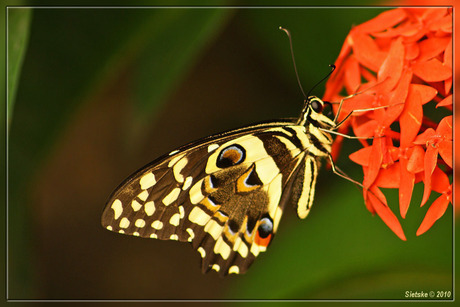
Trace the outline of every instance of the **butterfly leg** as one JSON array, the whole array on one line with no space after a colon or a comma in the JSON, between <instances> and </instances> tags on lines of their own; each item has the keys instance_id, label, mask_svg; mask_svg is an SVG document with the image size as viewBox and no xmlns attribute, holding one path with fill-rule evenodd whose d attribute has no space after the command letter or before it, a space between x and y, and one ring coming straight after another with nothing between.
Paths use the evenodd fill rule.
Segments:
<instances>
[{"instance_id":1,"label":"butterfly leg","mask_svg":"<svg viewBox=\"0 0 460 307\"><path fill-rule=\"evenodd\" d=\"M364 137L352 136L345 134L337 132L332 130L322 128L318 128L321 130L332 134L338 135L349 139L363 139L370 140L375 138L373 137Z\"/></svg>"},{"instance_id":2,"label":"butterfly leg","mask_svg":"<svg viewBox=\"0 0 460 307\"><path fill-rule=\"evenodd\" d=\"M337 175L349 181L362 188L363 188L363 185L359 182L351 178L336 166L332 158L332 155L329 154L328 157L329 158L332 169L333 172Z\"/></svg>"},{"instance_id":3,"label":"butterfly leg","mask_svg":"<svg viewBox=\"0 0 460 307\"><path fill-rule=\"evenodd\" d=\"M343 120L342 120L333 127L334 130L339 128L353 113L358 112L363 112L376 110L390 107L388 104L387 106L371 107L373 108L358 109L350 111L351 112L347 114ZM393 106L400 104L404 104L402 103L397 103L399 104L390 105ZM346 98L350 96L345 97ZM336 116L337 118L337 115Z\"/></svg>"}]
</instances>

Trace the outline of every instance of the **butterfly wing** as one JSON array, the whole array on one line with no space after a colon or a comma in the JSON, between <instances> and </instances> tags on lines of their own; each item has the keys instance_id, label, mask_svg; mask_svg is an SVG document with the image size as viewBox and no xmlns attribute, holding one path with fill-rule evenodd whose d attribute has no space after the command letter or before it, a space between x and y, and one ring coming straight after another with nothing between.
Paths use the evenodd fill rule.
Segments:
<instances>
[{"instance_id":1,"label":"butterfly wing","mask_svg":"<svg viewBox=\"0 0 460 307\"><path fill-rule=\"evenodd\" d=\"M261 251L265 251L275 234L286 203L290 200L296 202L304 195L304 179L305 169L299 170L309 161L308 142L305 132L305 127L296 125L289 121L281 121L257 125L209 137L190 144L162 157L139 170L131 176L114 191L107 204L102 216L102 225L111 231L143 237L190 242L201 255L203 273L213 269L224 275L231 273L244 273Z\"/></svg>"}]
</instances>

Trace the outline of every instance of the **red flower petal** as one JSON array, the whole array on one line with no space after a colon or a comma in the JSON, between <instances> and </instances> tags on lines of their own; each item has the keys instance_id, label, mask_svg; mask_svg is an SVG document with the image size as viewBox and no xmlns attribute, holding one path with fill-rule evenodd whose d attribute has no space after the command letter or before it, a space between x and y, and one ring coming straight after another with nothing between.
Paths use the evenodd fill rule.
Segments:
<instances>
[{"instance_id":1,"label":"red flower petal","mask_svg":"<svg viewBox=\"0 0 460 307\"><path fill-rule=\"evenodd\" d=\"M414 146L413 150L409 158L407 166L407 170L410 172L415 174L423 171L424 169L424 158L425 152L421 146Z\"/></svg>"},{"instance_id":2,"label":"red flower petal","mask_svg":"<svg viewBox=\"0 0 460 307\"><path fill-rule=\"evenodd\" d=\"M356 112L356 110L373 108L372 107L375 100L375 96L371 94L365 92L358 95L352 97L352 98L345 100L342 106L342 110L341 112L340 119L342 119L346 116L353 111L354 111L353 116L362 115L365 113L361 112Z\"/></svg>"},{"instance_id":3,"label":"red flower petal","mask_svg":"<svg viewBox=\"0 0 460 307\"><path fill-rule=\"evenodd\" d=\"M378 186L380 188L398 188L400 184L400 180L399 163L394 163L396 164L393 164L389 167L384 169L380 169L379 173L374 183L374 185Z\"/></svg>"},{"instance_id":4,"label":"red flower petal","mask_svg":"<svg viewBox=\"0 0 460 307\"><path fill-rule=\"evenodd\" d=\"M452 65L453 59L453 55L452 37L444 52L444 59L443 57L444 64L447 68L448 67L452 68L454 66ZM444 87L445 93L449 93L451 89L453 80L452 78L448 78L445 82L445 89Z\"/></svg>"},{"instance_id":5,"label":"red flower petal","mask_svg":"<svg viewBox=\"0 0 460 307\"><path fill-rule=\"evenodd\" d=\"M438 144L439 153L442 158L447 165L451 168L453 168L453 157L452 159L453 153L453 142L451 141L443 141Z\"/></svg>"},{"instance_id":6,"label":"red flower petal","mask_svg":"<svg viewBox=\"0 0 460 307\"><path fill-rule=\"evenodd\" d=\"M417 43L408 43L410 44L405 44L405 59L411 61L409 60L413 60L418 57L418 56L420 52L419 47Z\"/></svg>"},{"instance_id":7,"label":"red flower petal","mask_svg":"<svg viewBox=\"0 0 460 307\"><path fill-rule=\"evenodd\" d=\"M354 134L357 136L362 137L371 137L374 135L374 131L376 130L378 126L378 122L374 120L370 120L368 119L363 116L357 118L353 121L352 125Z\"/></svg>"},{"instance_id":8,"label":"red flower petal","mask_svg":"<svg viewBox=\"0 0 460 307\"><path fill-rule=\"evenodd\" d=\"M425 14L426 14L428 9L424 7L406 7L408 8L404 8L407 14L413 19L417 21L421 20Z\"/></svg>"},{"instance_id":9,"label":"red flower petal","mask_svg":"<svg viewBox=\"0 0 460 307\"><path fill-rule=\"evenodd\" d=\"M431 25L436 24L440 19L441 21L445 15L449 16L448 13L448 9L444 7L445 8L441 8L439 7L437 8L427 8L425 12L423 13L422 18L424 22ZM452 18L452 16L449 17Z\"/></svg>"},{"instance_id":10,"label":"red flower petal","mask_svg":"<svg viewBox=\"0 0 460 307\"><path fill-rule=\"evenodd\" d=\"M386 127L391 120L388 119L388 117L386 108L378 108L380 109L375 109L373 112L375 118L380 124L380 126L382 126ZM384 91L386 92L379 92L377 96L376 106L388 106L390 97L388 92Z\"/></svg>"},{"instance_id":11,"label":"red flower petal","mask_svg":"<svg viewBox=\"0 0 460 307\"><path fill-rule=\"evenodd\" d=\"M425 104L431 101L437 95L438 91L434 88L430 86L419 84L411 84L410 86L413 90L417 90L420 94L421 96L422 104Z\"/></svg>"},{"instance_id":12,"label":"red flower petal","mask_svg":"<svg viewBox=\"0 0 460 307\"><path fill-rule=\"evenodd\" d=\"M452 85L453 80L452 76L451 78L446 79L444 83L444 92L446 93L450 93Z\"/></svg>"},{"instance_id":13,"label":"red flower petal","mask_svg":"<svg viewBox=\"0 0 460 307\"><path fill-rule=\"evenodd\" d=\"M452 95L450 95L448 96L441 101L436 105L436 108L443 106L451 106L453 104L452 99Z\"/></svg>"},{"instance_id":14,"label":"red flower petal","mask_svg":"<svg viewBox=\"0 0 460 307\"><path fill-rule=\"evenodd\" d=\"M372 149L372 146L367 146L369 147L365 147L349 155L350 160L351 160L356 163L363 166L367 166L369 165L369 161Z\"/></svg>"},{"instance_id":15,"label":"red flower petal","mask_svg":"<svg viewBox=\"0 0 460 307\"><path fill-rule=\"evenodd\" d=\"M452 131L453 127L452 122L453 116L451 115L452 116L448 116L442 119L438 126L436 130L437 134L449 140L452 140Z\"/></svg>"},{"instance_id":16,"label":"red flower petal","mask_svg":"<svg viewBox=\"0 0 460 307\"><path fill-rule=\"evenodd\" d=\"M387 11L380 14L376 17L356 27L361 31L368 33L376 32L380 32L390 28L400 23L406 16L406 12L402 9L395 9Z\"/></svg>"},{"instance_id":17,"label":"red flower petal","mask_svg":"<svg viewBox=\"0 0 460 307\"><path fill-rule=\"evenodd\" d=\"M408 43L417 42L421 40L423 38L428 35L428 30L425 28L420 24L416 24L412 32L408 32L404 34L404 43Z\"/></svg>"},{"instance_id":18,"label":"red flower petal","mask_svg":"<svg viewBox=\"0 0 460 307\"><path fill-rule=\"evenodd\" d=\"M377 188L373 186L373 189L367 193L368 198L373 207L375 211L386 225L402 240L406 241L406 236L405 238L404 232L398 219L387 205L383 202L382 202L381 198L385 199L383 193Z\"/></svg>"},{"instance_id":19,"label":"red flower petal","mask_svg":"<svg viewBox=\"0 0 460 307\"><path fill-rule=\"evenodd\" d=\"M391 38L399 36L411 36L415 34L419 31L419 25L417 24L413 24L409 22L405 22L395 28L391 28L386 31L377 33L373 33L373 36L381 38L382 37L387 37Z\"/></svg>"},{"instance_id":20,"label":"red flower petal","mask_svg":"<svg viewBox=\"0 0 460 307\"><path fill-rule=\"evenodd\" d=\"M404 48L401 36L392 42L389 52L387 56L380 67L378 74L378 82L386 81L381 85L385 87L381 91L391 91L395 86L401 77L403 69L404 59Z\"/></svg>"},{"instance_id":21,"label":"red flower petal","mask_svg":"<svg viewBox=\"0 0 460 307\"><path fill-rule=\"evenodd\" d=\"M376 213L372 203L368 196L369 192L368 190L364 189L363 190L363 196L365 203L365 205L368 211L372 213L374 215Z\"/></svg>"},{"instance_id":22,"label":"red flower petal","mask_svg":"<svg viewBox=\"0 0 460 307\"><path fill-rule=\"evenodd\" d=\"M452 63L453 59L452 55L453 53L452 38L450 38L450 42L447 45L444 52L444 58L443 56L444 64L447 68L448 67L452 68Z\"/></svg>"},{"instance_id":23,"label":"red flower petal","mask_svg":"<svg viewBox=\"0 0 460 307\"><path fill-rule=\"evenodd\" d=\"M430 229L435 222L444 214L447 209L449 202L448 197L444 194L443 194L433 202L433 203L428 210L421 224L416 233L417 237L418 236L424 233L429 229Z\"/></svg>"},{"instance_id":24,"label":"red flower petal","mask_svg":"<svg viewBox=\"0 0 460 307\"><path fill-rule=\"evenodd\" d=\"M400 138L401 147L405 148L410 146L417 135L420 129L423 117L423 111L421 101L421 96L419 92L415 89L411 88L405 104L404 106L404 110L401 115L400 119L401 133L401 140Z\"/></svg>"},{"instance_id":25,"label":"red flower petal","mask_svg":"<svg viewBox=\"0 0 460 307\"><path fill-rule=\"evenodd\" d=\"M365 172L363 184L365 188L369 188L377 177L383 160L383 154L385 146L385 142L384 138L374 138L373 142L369 164L368 170L366 174Z\"/></svg>"},{"instance_id":26,"label":"red flower petal","mask_svg":"<svg viewBox=\"0 0 460 307\"><path fill-rule=\"evenodd\" d=\"M356 58L361 64L369 68L374 71L378 71L386 56L386 54L380 50L371 37L365 34L352 30L350 37L352 41L353 51Z\"/></svg>"},{"instance_id":27,"label":"red flower petal","mask_svg":"<svg viewBox=\"0 0 460 307\"><path fill-rule=\"evenodd\" d=\"M417 57L417 62L423 62L433 58L444 52L444 51L449 43L450 43L451 39L450 37L432 37L427 39L420 42L419 44L420 50L420 54L418 58Z\"/></svg>"},{"instance_id":28,"label":"red flower petal","mask_svg":"<svg viewBox=\"0 0 460 307\"><path fill-rule=\"evenodd\" d=\"M441 19L436 20L430 24L429 29L431 31L438 31L440 30L444 32L451 33L452 31L452 15L449 14Z\"/></svg>"},{"instance_id":29,"label":"red flower petal","mask_svg":"<svg viewBox=\"0 0 460 307\"><path fill-rule=\"evenodd\" d=\"M365 84L366 85L368 84L372 86L375 84L376 80L376 78L374 74L370 72L367 68L363 67L360 67L362 77L369 83Z\"/></svg>"},{"instance_id":30,"label":"red flower petal","mask_svg":"<svg viewBox=\"0 0 460 307\"><path fill-rule=\"evenodd\" d=\"M406 158L400 158L400 179L399 194L400 212L401 218L405 218L409 207L414 186L415 180L415 175L407 170L407 166L408 162Z\"/></svg>"},{"instance_id":31,"label":"red flower petal","mask_svg":"<svg viewBox=\"0 0 460 307\"><path fill-rule=\"evenodd\" d=\"M383 158L381 166L383 168L387 168L394 164L393 156L392 151L394 149L391 136L386 136L385 139L385 146L383 149Z\"/></svg>"},{"instance_id":32,"label":"red flower petal","mask_svg":"<svg viewBox=\"0 0 460 307\"><path fill-rule=\"evenodd\" d=\"M361 83L361 78L359 64L357 60L355 59L353 55L351 55L347 60L344 65L345 75L345 86L347 90L347 92L352 93L356 92L358 89Z\"/></svg>"},{"instance_id":33,"label":"red flower petal","mask_svg":"<svg viewBox=\"0 0 460 307\"><path fill-rule=\"evenodd\" d=\"M405 70L402 75L402 76L397 85L390 99L389 104L391 107L386 108L385 120L383 123L384 126L390 126L400 115L405 107L404 102L405 102L409 92L410 83L412 79L412 71Z\"/></svg>"},{"instance_id":34,"label":"red flower petal","mask_svg":"<svg viewBox=\"0 0 460 307\"><path fill-rule=\"evenodd\" d=\"M415 173L415 183L418 183L423 181L424 176L423 172L417 172L419 173Z\"/></svg>"},{"instance_id":35,"label":"red flower petal","mask_svg":"<svg viewBox=\"0 0 460 307\"><path fill-rule=\"evenodd\" d=\"M450 184L448 176L438 167L436 167L433 173L432 178L432 190L442 194L444 194L448 193L450 186Z\"/></svg>"},{"instance_id":36,"label":"red flower petal","mask_svg":"<svg viewBox=\"0 0 460 307\"><path fill-rule=\"evenodd\" d=\"M436 58L434 58L428 61L417 63L413 65L413 71L415 75L428 82L434 82L443 81L451 77L452 77L452 69L446 66Z\"/></svg>"},{"instance_id":37,"label":"red flower petal","mask_svg":"<svg viewBox=\"0 0 460 307\"><path fill-rule=\"evenodd\" d=\"M430 138L436 134L435 130L431 128L428 128L421 134L417 136L413 143L416 144L422 145L426 145L426 144Z\"/></svg>"},{"instance_id":38,"label":"red flower petal","mask_svg":"<svg viewBox=\"0 0 460 307\"><path fill-rule=\"evenodd\" d=\"M431 189L431 177L436 166L438 153L438 148L430 145L428 145L427 148L425 155L424 162L425 173L424 182L424 192L421 205L422 206L425 204L428 199L430 195Z\"/></svg>"}]
</instances>

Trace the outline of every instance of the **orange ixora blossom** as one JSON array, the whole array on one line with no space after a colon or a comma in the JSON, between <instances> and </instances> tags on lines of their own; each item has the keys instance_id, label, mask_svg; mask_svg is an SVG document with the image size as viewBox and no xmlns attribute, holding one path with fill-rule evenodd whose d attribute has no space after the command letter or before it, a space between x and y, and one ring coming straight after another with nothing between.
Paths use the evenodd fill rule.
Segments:
<instances>
[{"instance_id":1,"label":"orange ixora blossom","mask_svg":"<svg viewBox=\"0 0 460 307\"><path fill-rule=\"evenodd\" d=\"M366 22L353 28L346 39L336 62L337 69L327 82L324 101L343 101L339 115L339 122L352 112L351 116L340 126L339 131L345 134L351 128L364 147L350 155L350 159L364 168L363 191L366 207L372 214L377 213L387 226L402 240L406 240L401 224L388 205L381 188L399 188L399 212L402 218L406 216L411 200L414 184L423 181L424 187L422 206L426 203L432 191L441 193L428 210L416 234L420 235L426 231L443 215L452 199L452 121L452 82L453 78L452 59L452 8L400 8L389 10ZM342 139L339 135L334 145L333 154L337 154ZM338 112L337 104L334 111Z\"/></svg>"}]
</instances>

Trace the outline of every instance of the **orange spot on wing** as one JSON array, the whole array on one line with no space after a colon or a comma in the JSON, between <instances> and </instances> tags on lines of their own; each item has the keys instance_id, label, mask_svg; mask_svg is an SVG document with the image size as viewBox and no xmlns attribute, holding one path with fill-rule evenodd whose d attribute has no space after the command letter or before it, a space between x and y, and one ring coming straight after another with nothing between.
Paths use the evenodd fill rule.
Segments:
<instances>
[{"instance_id":1,"label":"orange spot on wing","mask_svg":"<svg viewBox=\"0 0 460 307\"><path fill-rule=\"evenodd\" d=\"M257 245L267 247L269 244L271 240L272 236L272 234L268 235L266 238L262 238L260 237L258 232L257 232L254 240Z\"/></svg>"},{"instance_id":2,"label":"orange spot on wing","mask_svg":"<svg viewBox=\"0 0 460 307\"><path fill-rule=\"evenodd\" d=\"M230 149L226 151L225 151L223 155L223 158L230 159L233 163L237 163L241 158L241 153L234 149Z\"/></svg>"}]
</instances>

